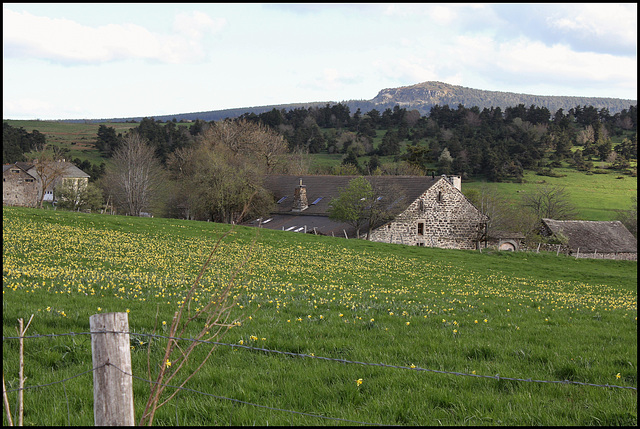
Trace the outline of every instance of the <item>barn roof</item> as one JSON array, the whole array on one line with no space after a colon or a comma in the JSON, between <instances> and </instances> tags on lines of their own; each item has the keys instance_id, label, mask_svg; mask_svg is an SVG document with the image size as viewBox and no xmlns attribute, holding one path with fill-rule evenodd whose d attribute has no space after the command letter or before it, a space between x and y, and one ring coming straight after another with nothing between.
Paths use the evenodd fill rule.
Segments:
<instances>
[{"instance_id":1,"label":"barn roof","mask_svg":"<svg viewBox=\"0 0 640 429\"><path fill-rule=\"evenodd\" d=\"M67 161L56 161L63 164L64 170L63 177L68 178L88 178L91 176L80 169L72 163ZM35 167L36 164L32 162L16 162L15 165L28 172L30 170ZM31 173L35 173L35 169L34 171Z\"/></svg>"},{"instance_id":2,"label":"barn roof","mask_svg":"<svg viewBox=\"0 0 640 429\"><path fill-rule=\"evenodd\" d=\"M579 248L581 252L616 253L637 253L637 240L626 228L620 221L587 221L542 219L542 221L552 233L561 233L569 239L568 245L574 252Z\"/></svg>"},{"instance_id":3,"label":"barn roof","mask_svg":"<svg viewBox=\"0 0 640 429\"><path fill-rule=\"evenodd\" d=\"M299 186L301 180L306 189L306 194L309 206L305 211L299 213L300 216L328 216L330 200L339 197L339 192L348 186L349 182L360 176L343 176L321 175L308 176L286 175L271 175L266 177L263 186L273 194L276 201L280 201L277 205L277 214L291 213L293 206L294 189ZM440 175L434 178L425 176L368 176L367 179L375 185L402 190L403 203L407 205L414 201L440 179Z\"/></svg>"},{"instance_id":4,"label":"barn roof","mask_svg":"<svg viewBox=\"0 0 640 429\"><path fill-rule=\"evenodd\" d=\"M305 233L315 233L319 235L342 237L346 234L350 239L356 236L355 228L346 223L338 221L334 221L323 215L274 214L269 216L246 223L246 225L253 226L258 226L270 229Z\"/></svg>"}]
</instances>

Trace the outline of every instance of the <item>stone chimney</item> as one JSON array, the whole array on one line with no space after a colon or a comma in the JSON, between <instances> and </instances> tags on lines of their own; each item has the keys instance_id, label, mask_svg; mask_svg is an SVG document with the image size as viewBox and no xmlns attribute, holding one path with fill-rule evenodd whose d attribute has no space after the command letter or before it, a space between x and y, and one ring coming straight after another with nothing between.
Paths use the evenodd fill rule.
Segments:
<instances>
[{"instance_id":1,"label":"stone chimney","mask_svg":"<svg viewBox=\"0 0 640 429\"><path fill-rule=\"evenodd\" d=\"M294 191L293 207L292 210L294 212L300 212L308 208L308 202L306 192L306 186L302 184L302 179L300 179L299 185Z\"/></svg>"},{"instance_id":2,"label":"stone chimney","mask_svg":"<svg viewBox=\"0 0 640 429\"><path fill-rule=\"evenodd\" d=\"M461 191L461 176L449 176L449 180L452 185L457 189L460 191Z\"/></svg>"}]
</instances>

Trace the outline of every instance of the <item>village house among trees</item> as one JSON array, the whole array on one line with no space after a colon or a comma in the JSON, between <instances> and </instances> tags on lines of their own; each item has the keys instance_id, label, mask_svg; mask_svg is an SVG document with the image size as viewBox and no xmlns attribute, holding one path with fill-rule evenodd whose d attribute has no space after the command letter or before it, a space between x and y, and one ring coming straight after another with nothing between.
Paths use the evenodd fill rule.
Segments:
<instances>
[{"instance_id":1,"label":"village house among trees","mask_svg":"<svg viewBox=\"0 0 640 429\"><path fill-rule=\"evenodd\" d=\"M69 149L47 143L44 134L3 123L3 204L37 207L57 199L59 209L104 211L133 216L147 215L258 226L266 228L417 246L458 249L549 250L584 256L588 254L632 258L638 245L627 238L614 245L612 228L593 228L585 221L568 221L579 217L562 187L547 185L545 177L560 178L564 168L588 175L613 173L621 180L637 181L637 105L611 112L606 107L582 106L559 108L520 104L502 108L498 106L433 105L428 113L395 105L368 105L369 111L351 111L346 103L328 104L236 114L240 117L208 121L194 117L187 127L184 120L130 119L135 125L118 135L114 127L100 124L95 141L88 144L107 164L74 158L73 164L56 161L70 156ZM541 176L534 190L506 200L491 188L461 190L461 181L525 183L525 171ZM623 200L615 212L632 237L637 235L637 199L630 209ZM554 232L550 220L540 236L541 219L554 219L589 227L573 234L573 229ZM594 247L576 241L575 237L593 242ZM83 196L73 191L86 186ZM311 162L318 153L323 162ZM621 229L613 235L622 238Z\"/></svg>"},{"instance_id":2,"label":"village house among trees","mask_svg":"<svg viewBox=\"0 0 640 429\"><path fill-rule=\"evenodd\" d=\"M3 204L8 205L32 207L37 207L42 201L54 202L57 197L54 193L57 186L62 185L78 190L86 188L90 176L70 162L62 160L54 162L49 165L40 165L36 162L17 162L13 164L3 165Z\"/></svg>"},{"instance_id":3,"label":"village house among trees","mask_svg":"<svg viewBox=\"0 0 640 429\"><path fill-rule=\"evenodd\" d=\"M355 195L355 202L361 201L360 216L352 217L348 220L332 218L332 202L336 202L357 176L297 176L276 175L265 178L264 186L273 193L277 208L271 215L248 223L250 225L279 230L311 233L350 238L365 237L364 230L371 241L456 249L478 249L485 238L487 218L460 192L461 181L459 176L373 176L366 178L371 184L371 192Z\"/></svg>"}]
</instances>

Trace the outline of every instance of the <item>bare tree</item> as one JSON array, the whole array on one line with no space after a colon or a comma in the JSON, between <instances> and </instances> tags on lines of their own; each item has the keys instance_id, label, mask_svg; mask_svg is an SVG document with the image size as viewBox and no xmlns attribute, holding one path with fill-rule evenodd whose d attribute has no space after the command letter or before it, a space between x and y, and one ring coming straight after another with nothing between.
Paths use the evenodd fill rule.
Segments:
<instances>
[{"instance_id":1,"label":"bare tree","mask_svg":"<svg viewBox=\"0 0 640 429\"><path fill-rule=\"evenodd\" d=\"M575 218L576 214L576 207L569 201L569 196L564 187L547 185L543 185L532 192L524 194L522 198L522 202L523 206L531 209L538 219L546 218L560 220L566 220Z\"/></svg>"},{"instance_id":2,"label":"bare tree","mask_svg":"<svg viewBox=\"0 0 640 429\"><path fill-rule=\"evenodd\" d=\"M159 191L164 179L163 171L159 161L156 157L153 148L141 137L136 133L130 133L124 139L122 143L114 153L112 165L107 169L105 182L108 194L113 196L115 203L131 216L140 216L141 212L148 210L157 199Z\"/></svg>"},{"instance_id":3,"label":"bare tree","mask_svg":"<svg viewBox=\"0 0 640 429\"><path fill-rule=\"evenodd\" d=\"M33 163L33 167L38 177L38 207L42 208L45 195L48 190L52 191L57 182L63 177L66 169L66 165L59 150L56 146L50 146L44 144L35 148L31 153L26 155Z\"/></svg>"},{"instance_id":4,"label":"bare tree","mask_svg":"<svg viewBox=\"0 0 640 429\"><path fill-rule=\"evenodd\" d=\"M229 149L234 155L252 159L257 167L264 168L266 173L271 173L278 163L285 160L284 156L288 150L287 144L282 136L264 125L242 120L227 120L217 123L203 132L198 141L206 147L213 148L223 146Z\"/></svg>"},{"instance_id":5,"label":"bare tree","mask_svg":"<svg viewBox=\"0 0 640 429\"><path fill-rule=\"evenodd\" d=\"M533 213L534 212L528 210L524 211L510 202L499 194L495 185L490 185L484 184L478 189L469 189L464 192L465 195L474 206L489 218L487 225L487 232L489 236L493 236L506 232L518 232L528 236L535 233L535 229L539 221Z\"/></svg>"}]
</instances>

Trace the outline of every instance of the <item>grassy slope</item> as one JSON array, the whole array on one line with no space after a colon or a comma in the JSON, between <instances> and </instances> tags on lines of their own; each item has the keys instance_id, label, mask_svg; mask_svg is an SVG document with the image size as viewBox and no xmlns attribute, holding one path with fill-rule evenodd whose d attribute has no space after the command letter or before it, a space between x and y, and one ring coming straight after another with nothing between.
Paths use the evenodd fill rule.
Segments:
<instances>
[{"instance_id":1,"label":"grassy slope","mask_svg":"<svg viewBox=\"0 0 640 429\"><path fill-rule=\"evenodd\" d=\"M620 261L577 260L552 254L486 253L423 248L261 230L238 289L237 314L253 315L221 339L225 342L348 360L487 375L546 380L570 380L601 384L637 386L637 263ZM29 333L87 332L90 314L128 310L132 332L151 333L158 310L159 320L169 320L216 238L230 227L211 223L3 208L3 336L15 335L16 318L35 314ZM372 423L425 425L446 424L637 424L637 397L635 391L581 386L512 382L304 359L220 346L204 369L187 386L200 391L278 408ZM331 424L335 422L251 407L183 391L177 401L159 411L156 424ZM92 424L91 375L54 386L26 391L26 424ZM91 360L89 338L79 336L26 341L28 385L52 382L88 370ZM239 227L226 241L198 298L205 302L218 280L228 278L246 253L257 229ZM15 387L17 371L16 342L6 341L3 348L3 370L9 388ZM146 379L147 364L146 337L134 337L132 354L134 373ZM133 381L137 417L141 413L148 389L141 381ZM161 361L163 351L155 344L151 354L152 363Z\"/></svg>"}]
</instances>

